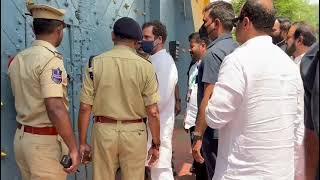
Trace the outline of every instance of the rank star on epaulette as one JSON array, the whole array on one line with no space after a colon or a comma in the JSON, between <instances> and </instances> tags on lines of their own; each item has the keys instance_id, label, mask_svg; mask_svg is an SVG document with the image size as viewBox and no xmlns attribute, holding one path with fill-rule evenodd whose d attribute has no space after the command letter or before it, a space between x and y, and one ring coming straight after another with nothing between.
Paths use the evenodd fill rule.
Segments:
<instances>
[{"instance_id":1,"label":"rank star on epaulette","mask_svg":"<svg viewBox=\"0 0 320 180\"><path fill-rule=\"evenodd\" d=\"M62 81L62 70L61 72L60 68L56 68L58 69L52 69L52 77L51 77L54 83L55 82L56 84L60 84Z\"/></svg>"}]
</instances>

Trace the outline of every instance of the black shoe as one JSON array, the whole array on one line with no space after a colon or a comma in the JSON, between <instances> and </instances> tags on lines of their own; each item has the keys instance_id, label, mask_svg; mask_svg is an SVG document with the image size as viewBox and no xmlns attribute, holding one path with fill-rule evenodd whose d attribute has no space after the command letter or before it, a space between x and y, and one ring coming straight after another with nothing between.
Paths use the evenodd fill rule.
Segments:
<instances>
[{"instance_id":1,"label":"black shoe","mask_svg":"<svg viewBox=\"0 0 320 180\"><path fill-rule=\"evenodd\" d=\"M190 168L190 172L194 174L195 174L196 171L194 167L193 166Z\"/></svg>"}]
</instances>

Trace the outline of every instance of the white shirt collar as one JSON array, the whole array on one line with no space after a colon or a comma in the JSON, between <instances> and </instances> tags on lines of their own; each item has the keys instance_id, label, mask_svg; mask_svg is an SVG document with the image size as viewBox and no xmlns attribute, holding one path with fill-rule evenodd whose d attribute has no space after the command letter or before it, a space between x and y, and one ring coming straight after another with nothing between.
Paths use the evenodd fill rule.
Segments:
<instances>
[{"instance_id":1,"label":"white shirt collar","mask_svg":"<svg viewBox=\"0 0 320 180\"><path fill-rule=\"evenodd\" d=\"M161 50L152 55L153 56L155 56L166 52L166 49L161 49Z\"/></svg>"},{"instance_id":2,"label":"white shirt collar","mask_svg":"<svg viewBox=\"0 0 320 180\"><path fill-rule=\"evenodd\" d=\"M244 43L240 46L246 46L250 44L257 43L272 43L272 38L270 36L266 35L260 35L262 36L257 36L252 38L248 40Z\"/></svg>"},{"instance_id":3,"label":"white shirt collar","mask_svg":"<svg viewBox=\"0 0 320 180\"><path fill-rule=\"evenodd\" d=\"M302 54L294 58L293 60L295 64L300 65L302 58L305 54L305 53Z\"/></svg>"}]
</instances>

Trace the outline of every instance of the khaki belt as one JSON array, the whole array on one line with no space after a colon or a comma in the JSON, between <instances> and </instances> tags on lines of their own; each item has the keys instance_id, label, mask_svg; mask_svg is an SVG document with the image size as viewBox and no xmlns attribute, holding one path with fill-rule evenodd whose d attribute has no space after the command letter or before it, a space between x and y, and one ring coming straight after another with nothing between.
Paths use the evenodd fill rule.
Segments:
<instances>
[{"instance_id":1,"label":"khaki belt","mask_svg":"<svg viewBox=\"0 0 320 180\"><path fill-rule=\"evenodd\" d=\"M98 123L98 122L101 123L117 123L119 121L122 123L126 124L129 123L143 123L144 121L144 119L140 119L128 120L118 120L112 119L108 117L102 116L95 116L95 122Z\"/></svg>"},{"instance_id":2,"label":"khaki belt","mask_svg":"<svg viewBox=\"0 0 320 180\"><path fill-rule=\"evenodd\" d=\"M24 125L24 132L31 133L31 134L44 135L58 135L58 133L55 127L36 127L28 126ZM18 126L19 130L20 128L21 130L22 124L19 123Z\"/></svg>"}]
</instances>

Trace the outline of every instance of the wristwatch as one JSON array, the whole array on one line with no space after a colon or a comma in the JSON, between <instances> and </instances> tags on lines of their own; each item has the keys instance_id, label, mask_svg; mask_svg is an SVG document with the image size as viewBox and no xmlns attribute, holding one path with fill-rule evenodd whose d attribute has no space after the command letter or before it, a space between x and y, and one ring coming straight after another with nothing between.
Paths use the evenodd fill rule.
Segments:
<instances>
[{"instance_id":1,"label":"wristwatch","mask_svg":"<svg viewBox=\"0 0 320 180\"><path fill-rule=\"evenodd\" d=\"M203 137L199 132L193 131L191 135L191 137L193 140L195 142L199 140L202 140L203 138Z\"/></svg>"},{"instance_id":2,"label":"wristwatch","mask_svg":"<svg viewBox=\"0 0 320 180\"><path fill-rule=\"evenodd\" d=\"M156 145L152 139L152 146L150 146L154 149L155 149L159 150L160 146L160 142L157 144Z\"/></svg>"}]
</instances>

